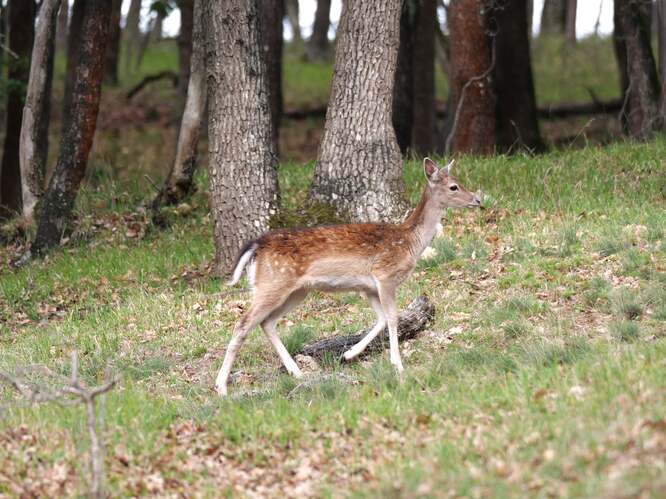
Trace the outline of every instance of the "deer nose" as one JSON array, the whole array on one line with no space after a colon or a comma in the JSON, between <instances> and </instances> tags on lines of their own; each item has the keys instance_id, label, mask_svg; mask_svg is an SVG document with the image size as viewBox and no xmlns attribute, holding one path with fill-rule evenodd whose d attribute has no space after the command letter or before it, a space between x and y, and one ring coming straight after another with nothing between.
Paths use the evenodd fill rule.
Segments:
<instances>
[{"instance_id":1,"label":"deer nose","mask_svg":"<svg viewBox=\"0 0 666 499\"><path fill-rule=\"evenodd\" d=\"M475 194L473 199L473 203L477 206L480 206L482 201L480 196L477 194Z\"/></svg>"}]
</instances>

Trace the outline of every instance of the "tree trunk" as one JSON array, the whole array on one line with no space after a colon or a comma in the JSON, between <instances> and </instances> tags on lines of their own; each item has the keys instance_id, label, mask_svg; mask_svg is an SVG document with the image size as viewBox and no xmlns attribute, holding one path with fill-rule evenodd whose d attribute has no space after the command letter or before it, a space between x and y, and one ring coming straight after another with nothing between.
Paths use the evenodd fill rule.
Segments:
<instances>
[{"instance_id":1,"label":"tree trunk","mask_svg":"<svg viewBox=\"0 0 666 499\"><path fill-rule=\"evenodd\" d=\"M490 78L494 63L491 45L486 32L487 22L484 10L484 0L452 0L449 6L449 16L448 20L450 35L451 72L450 91L446 147L447 152L470 154L490 154L494 151L495 141L495 108L496 102Z\"/></svg>"},{"instance_id":2,"label":"tree trunk","mask_svg":"<svg viewBox=\"0 0 666 499\"><path fill-rule=\"evenodd\" d=\"M118 65L120 44L121 32L120 19L121 21L121 14L122 0L111 0L112 7L110 26L105 58L105 83L115 86L118 84Z\"/></svg>"},{"instance_id":3,"label":"tree trunk","mask_svg":"<svg viewBox=\"0 0 666 499\"><path fill-rule=\"evenodd\" d=\"M9 48L17 57L8 57L8 79L18 83L11 86L7 92L7 100L5 130L5 138L2 159L0 178L0 219L7 218L20 213L22 206L22 200L19 155L19 147L25 91L24 89L28 82L30 67L30 58L34 37L35 4L33 0L10 0L8 4L9 30Z\"/></svg>"},{"instance_id":4,"label":"tree trunk","mask_svg":"<svg viewBox=\"0 0 666 499\"><path fill-rule=\"evenodd\" d=\"M64 96L63 101L63 122L68 119L71 109L71 100L74 94L74 87L77 69L79 62L79 50L81 45L82 35L82 28L86 6L88 0L74 0L72 10L68 35L67 48L67 55Z\"/></svg>"},{"instance_id":5,"label":"tree trunk","mask_svg":"<svg viewBox=\"0 0 666 499\"><path fill-rule=\"evenodd\" d=\"M178 37L179 59L179 81L178 90L180 95L184 98L187 96L193 47L192 40L193 35L194 9L194 0L180 0L179 5L181 16L180 32Z\"/></svg>"},{"instance_id":6,"label":"tree trunk","mask_svg":"<svg viewBox=\"0 0 666 499\"><path fill-rule=\"evenodd\" d=\"M660 127L659 104L659 82L649 36L649 15L651 7L651 0L627 0L615 2L614 13L615 30L614 35L614 44L619 68L624 105L620 115L624 130L632 137L639 140L646 140L652 137L654 130Z\"/></svg>"},{"instance_id":7,"label":"tree trunk","mask_svg":"<svg viewBox=\"0 0 666 499\"><path fill-rule=\"evenodd\" d=\"M417 11L419 7L419 0L405 0L402 6L400 22L399 47L394 84L392 110L392 121L398 145L402 153L406 153L412 144L414 85L413 52L414 32L416 21Z\"/></svg>"},{"instance_id":8,"label":"tree trunk","mask_svg":"<svg viewBox=\"0 0 666 499\"><path fill-rule=\"evenodd\" d=\"M401 0L394 0L378 3L355 0L344 2L339 25L332 86L324 133L315 170L310 196L313 201L331 203L342 217L356 221L398 220L404 213L405 206L403 196L402 161L392 124L392 99L399 40Z\"/></svg>"},{"instance_id":9,"label":"tree trunk","mask_svg":"<svg viewBox=\"0 0 666 499\"><path fill-rule=\"evenodd\" d=\"M23 215L28 224L32 224L36 205L42 194L48 151L48 130L50 119L50 106L56 29L59 7L62 11L61 0L44 0L40 8L30 70L30 74L22 120L20 139L20 163L22 190L22 201Z\"/></svg>"},{"instance_id":10,"label":"tree trunk","mask_svg":"<svg viewBox=\"0 0 666 499\"><path fill-rule=\"evenodd\" d=\"M527 33L527 9L526 0L507 0L502 7L491 12L497 22L497 33L495 37L496 62L494 71L497 100L496 115L496 125L497 145L502 150L507 151L523 147L532 152L544 150L544 145L540 136L530 55L529 40Z\"/></svg>"},{"instance_id":11,"label":"tree trunk","mask_svg":"<svg viewBox=\"0 0 666 499\"><path fill-rule=\"evenodd\" d=\"M56 36L56 47L59 52L65 51L67 46L67 41L69 17L69 0L62 0L60 10L58 16Z\"/></svg>"},{"instance_id":12,"label":"tree trunk","mask_svg":"<svg viewBox=\"0 0 666 499\"><path fill-rule=\"evenodd\" d=\"M569 45L575 45L576 41L576 28L577 6L577 0L566 0L566 11L565 34L565 39Z\"/></svg>"},{"instance_id":13,"label":"tree trunk","mask_svg":"<svg viewBox=\"0 0 666 499\"><path fill-rule=\"evenodd\" d=\"M111 15L111 3L107 0L87 0L80 32L78 58L73 85L73 94L71 98L71 112L64 117L62 135L58 159L40 210L40 218L36 236L32 248L33 254L40 254L59 243L62 235L67 232L76 195L85 173L88 157L95 131L101 93L101 87L104 71L104 62Z\"/></svg>"},{"instance_id":14,"label":"tree trunk","mask_svg":"<svg viewBox=\"0 0 666 499\"><path fill-rule=\"evenodd\" d=\"M413 146L417 154L425 155L434 151L435 127L435 75L434 71L435 47L436 0L422 0L417 19L414 43L414 89Z\"/></svg>"},{"instance_id":15,"label":"tree trunk","mask_svg":"<svg viewBox=\"0 0 666 499\"><path fill-rule=\"evenodd\" d=\"M185 106L180 126L176 154L172 168L161 191L152 203L154 211L162 205L173 205L182 201L193 190L193 178L196 168L197 150L201 125L205 109L206 97L206 78L204 45L205 41L202 24L201 0L194 0L192 43L193 48Z\"/></svg>"},{"instance_id":16,"label":"tree trunk","mask_svg":"<svg viewBox=\"0 0 666 499\"><path fill-rule=\"evenodd\" d=\"M272 138L275 153L279 154L279 131L283 106L282 83L283 20L284 14L282 0L262 0L261 4L262 24L263 53L265 60L267 72L271 115L272 127Z\"/></svg>"},{"instance_id":17,"label":"tree trunk","mask_svg":"<svg viewBox=\"0 0 666 499\"><path fill-rule=\"evenodd\" d=\"M327 59L329 55L329 47L328 32L330 24L330 14L331 0L317 0L317 5L312 34L308 43L308 57L310 61L322 61Z\"/></svg>"},{"instance_id":18,"label":"tree trunk","mask_svg":"<svg viewBox=\"0 0 666 499\"><path fill-rule=\"evenodd\" d=\"M566 22L566 4L568 0L545 0L542 12L541 19L540 34L561 34L565 32Z\"/></svg>"},{"instance_id":19,"label":"tree trunk","mask_svg":"<svg viewBox=\"0 0 666 499\"><path fill-rule=\"evenodd\" d=\"M273 150L267 76L262 50L259 1L255 0L203 0L208 93L209 141L209 169L212 213L215 227L216 262L221 275L228 275L239 248L247 241L268 230L270 218L278 208L277 159Z\"/></svg>"},{"instance_id":20,"label":"tree trunk","mask_svg":"<svg viewBox=\"0 0 666 499\"><path fill-rule=\"evenodd\" d=\"M286 15L293 34L293 43L299 44L303 41L299 21L299 4L298 0L285 0L285 5Z\"/></svg>"},{"instance_id":21,"label":"tree trunk","mask_svg":"<svg viewBox=\"0 0 666 499\"><path fill-rule=\"evenodd\" d=\"M130 6L127 15L125 28L126 38L126 59L125 66L128 71L134 67L133 62L138 53L140 43L141 33L139 28L141 13L142 0L131 0Z\"/></svg>"},{"instance_id":22,"label":"tree trunk","mask_svg":"<svg viewBox=\"0 0 666 499\"><path fill-rule=\"evenodd\" d=\"M661 83L660 113L662 124L662 128L666 130L666 0L657 0L657 15L658 37L659 67Z\"/></svg>"},{"instance_id":23,"label":"tree trunk","mask_svg":"<svg viewBox=\"0 0 666 499\"><path fill-rule=\"evenodd\" d=\"M527 10L528 32L528 37L532 38L533 28L534 6L534 0L527 0Z\"/></svg>"},{"instance_id":24,"label":"tree trunk","mask_svg":"<svg viewBox=\"0 0 666 499\"><path fill-rule=\"evenodd\" d=\"M159 41L163 39L163 34L164 16L162 12L158 12L153 27L151 35L153 41Z\"/></svg>"}]
</instances>

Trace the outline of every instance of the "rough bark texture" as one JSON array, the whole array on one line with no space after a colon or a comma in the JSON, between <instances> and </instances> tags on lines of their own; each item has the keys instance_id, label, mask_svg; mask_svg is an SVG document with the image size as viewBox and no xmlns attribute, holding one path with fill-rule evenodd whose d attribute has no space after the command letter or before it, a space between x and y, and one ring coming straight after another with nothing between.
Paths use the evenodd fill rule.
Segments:
<instances>
[{"instance_id":1,"label":"rough bark texture","mask_svg":"<svg viewBox=\"0 0 666 499\"><path fill-rule=\"evenodd\" d=\"M76 74L79 62L79 51L82 41L82 28L86 6L88 0L74 0L70 22L67 45L67 56L64 94L63 103L63 120L66 120L71 111L71 100L74 93L74 86Z\"/></svg>"},{"instance_id":2,"label":"rough bark texture","mask_svg":"<svg viewBox=\"0 0 666 499\"><path fill-rule=\"evenodd\" d=\"M34 37L35 4L33 0L11 0L8 4L9 32L9 49L19 57L7 57L8 69L7 77L20 85L13 85L8 89L5 126L5 137L0 176L0 219L9 217L19 213L21 209L22 202L19 157L19 147L25 91L25 86L28 82L30 67L30 58Z\"/></svg>"},{"instance_id":3,"label":"rough bark texture","mask_svg":"<svg viewBox=\"0 0 666 499\"><path fill-rule=\"evenodd\" d=\"M399 41L400 0L391 0L379 3L351 0L344 3L339 25L332 86L324 133L316 165L310 199L332 204L340 216L355 221L382 221L399 219L404 213L405 207L403 198L402 161L392 124L392 102L394 79Z\"/></svg>"},{"instance_id":4,"label":"rough bark texture","mask_svg":"<svg viewBox=\"0 0 666 499\"><path fill-rule=\"evenodd\" d=\"M36 205L42 194L48 151L48 129L50 118L50 107L56 27L61 0L44 0L40 8L31 62L29 82L23 111L20 141L20 161L23 215L28 223L32 223Z\"/></svg>"},{"instance_id":5,"label":"rough bark texture","mask_svg":"<svg viewBox=\"0 0 666 499\"><path fill-rule=\"evenodd\" d=\"M660 128L659 105L659 80L650 43L649 30L649 16L651 8L651 0L626 0L615 2L614 13L615 30L614 35L614 44L619 67L622 92L624 99L624 105L621 114L621 121L626 132L635 139L644 140L651 138L655 129Z\"/></svg>"},{"instance_id":6,"label":"rough bark texture","mask_svg":"<svg viewBox=\"0 0 666 499\"><path fill-rule=\"evenodd\" d=\"M285 0L285 4L284 7L286 11L286 15L293 34L293 42L298 44L302 42L302 35L299 22L299 4L298 0Z\"/></svg>"},{"instance_id":7,"label":"rough bark texture","mask_svg":"<svg viewBox=\"0 0 666 499\"><path fill-rule=\"evenodd\" d=\"M59 11L58 16L56 38L56 47L59 52L66 50L67 44L68 29L69 17L69 0L63 0Z\"/></svg>"},{"instance_id":8,"label":"rough bark texture","mask_svg":"<svg viewBox=\"0 0 666 499\"><path fill-rule=\"evenodd\" d=\"M118 84L118 67L121 32L121 25L120 27L122 0L111 0L112 6L110 26L105 58L105 75L104 79L106 83L114 86Z\"/></svg>"},{"instance_id":9,"label":"rough bark texture","mask_svg":"<svg viewBox=\"0 0 666 499\"><path fill-rule=\"evenodd\" d=\"M567 0L545 0L542 12L541 18L540 33L543 34L549 33L550 34L556 33L561 34L565 32L566 20L566 6Z\"/></svg>"},{"instance_id":10,"label":"rough bark texture","mask_svg":"<svg viewBox=\"0 0 666 499\"><path fill-rule=\"evenodd\" d=\"M400 342L413 338L433 322L435 315L435 307L426 295L422 295L412 301L404 311L400 313L398 320L398 338ZM326 356L336 359L340 359L343 353L357 343L366 335L366 330L354 335L339 335L324 339L303 347L298 353L310 356L320 360ZM368 346L361 357L384 350L388 347L388 332L386 327Z\"/></svg>"},{"instance_id":11,"label":"rough bark texture","mask_svg":"<svg viewBox=\"0 0 666 499\"><path fill-rule=\"evenodd\" d=\"M138 52L140 43L140 30L139 28L142 0L131 0L130 6L127 14L125 27L126 41L126 61L125 65L127 69L134 67L133 62Z\"/></svg>"},{"instance_id":12,"label":"rough bark texture","mask_svg":"<svg viewBox=\"0 0 666 499\"><path fill-rule=\"evenodd\" d=\"M451 59L450 104L447 145L448 152L478 154L489 154L493 152L495 144L495 111L496 101L490 79L492 68L492 48L487 32L487 21L484 9L484 0L452 0L449 7L450 55Z\"/></svg>"},{"instance_id":13,"label":"rough bark texture","mask_svg":"<svg viewBox=\"0 0 666 499\"><path fill-rule=\"evenodd\" d=\"M317 0L317 7L315 13L315 17L312 34L308 43L308 58L312 61L319 61L326 60L329 55L329 47L328 32L330 24L330 16L331 0Z\"/></svg>"},{"instance_id":14,"label":"rough bark texture","mask_svg":"<svg viewBox=\"0 0 666 499\"><path fill-rule=\"evenodd\" d=\"M180 30L178 38L179 60L179 81L178 90L180 95L184 98L187 96L193 46L194 0L180 0L179 5L181 16L181 21Z\"/></svg>"},{"instance_id":15,"label":"rough bark texture","mask_svg":"<svg viewBox=\"0 0 666 499\"><path fill-rule=\"evenodd\" d=\"M204 39L202 21L201 0L194 0L194 9L193 30L191 39L193 50L191 60L191 66L186 101L179 132L175 159L170 172L161 191L153 202L153 209L158 208L163 205L171 205L179 203L192 191L194 174L197 164L197 149L206 100L206 81Z\"/></svg>"},{"instance_id":16,"label":"rough bark texture","mask_svg":"<svg viewBox=\"0 0 666 499\"><path fill-rule=\"evenodd\" d=\"M496 116L496 129L497 145L500 150L509 151L519 148L525 148L531 151L540 151L544 149L539 130L527 27L527 7L526 0L506 0L502 5L491 11L496 27L495 45L496 61L494 72L497 101Z\"/></svg>"},{"instance_id":17,"label":"rough bark texture","mask_svg":"<svg viewBox=\"0 0 666 499\"><path fill-rule=\"evenodd\" d=\"M666 130L666 0L657 0L657 12L659 67L661 88L660 107L660 114L662 122L662 128Z\"/></svg>"},{"instance_id":18,"label":"rough bark texture","mask_svg":"<svg viewBox=\"0 0 666 499\"><path fill-rule=\"evenodd\" d=\"M283 107L282 80L283 29L283 20L284 13L282 0L263 0L261 3L263 51L267 71L272 127L272 139L275 152L279 154L279 130Z\"/></svg>"},{"instance_id":19,"label":"rough bark texture","mask_svg":"<svg viewBox=\"0 0 666 499\"><path fill-rule=\"evenodd\" d=\"M237 252L246 241L256 237L269 228L269 221L278 206L277 159L273 151L267 75L263 57L258 0L230 0L223 2L203 0L208 92L209 168L212 213L214 221L216 260L221 275L228 275Z\"/></svg>"},{"instance_id":20,"label":"rough bark texture","mask_svg":"<svg viewBox=\"0 0 666 499\"><path fill-rule=\"evenodd\" d=\"M67 231L76 195L85 173L89 153L95 132L104 70L104 61L111 14L111 3L107 0L87 0L80 33L78 58L71 102L71 112L63 118L63 131L58 159L40 210L40 218L35 240L32 247L32 253L39 254L59 243L62 235Z\"/></svg>"},{"instance_id":21,"label":"rough bark texture","mask_svg":"<svg viewBox=\"0 0 666 499\"><path fill-rule=\"evenodd\" d=\"M565 13L566 17L565 22L565 37L568 44L573 45L576 43L576 27L577 5L577 0L566 0L566 9Z\"/></svg>"},{"instance_id":22,"label":"rough bark texture","mask_svg":"<svg viewBox=\"0 0 666 499\"><path fill-rule=\"evenodd\" d=\"M435 45L436 0L421 0L421 6L417 18L414 45L414 99L413 148L419 155L425 155L433 151L435 135L435 75L434 71Z\"/></svg>"}]
</instances>

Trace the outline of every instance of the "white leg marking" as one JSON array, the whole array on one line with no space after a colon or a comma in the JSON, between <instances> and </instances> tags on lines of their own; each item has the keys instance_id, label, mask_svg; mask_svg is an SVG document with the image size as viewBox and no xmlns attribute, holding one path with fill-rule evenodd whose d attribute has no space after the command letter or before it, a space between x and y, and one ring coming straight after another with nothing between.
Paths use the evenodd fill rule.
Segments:
<instances>
[{"instance_id":1,"label":"white leg marking","mask_svg":"<svg viewBox=\"0 0 666 499\"><path fill-rule=\"evenodd\" d=\"M373 294L367 294L367 297L377 317L377 321L373 328L355 345L343 354L344 359L348 361L353 359L362 353L374 339L386 326L386 319L378 296Z\"/></svg>"}]
</instances>

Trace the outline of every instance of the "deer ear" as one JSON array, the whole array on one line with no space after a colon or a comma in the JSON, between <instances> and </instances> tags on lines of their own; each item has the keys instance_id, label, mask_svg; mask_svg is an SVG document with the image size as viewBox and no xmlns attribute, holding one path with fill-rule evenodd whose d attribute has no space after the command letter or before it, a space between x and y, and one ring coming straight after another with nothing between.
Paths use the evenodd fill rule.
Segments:
<instances>
[{"instance_id":1,"label":"deer ear","mask_svg":"<svg viewBox=\"0 0 666 499\"><path fill-rule=\"evenodd\" d=\"M425 157L423 164L424 171L426 178L429 182L436 180L437 175L439 171L435 162L430 159L430 158Z\"/></svg>"},{"instance_id":2,"label":"deer ear","mask_svg":"<svg viewBox=\"0 0 666 499\"><path fill-rule=\"evenodd\" d=\"M446 175L449 176L450 176L450 174L451 168L455 161L455 159L452 159L444 168L443 170Z\"/></svg>"}]
</instances>

